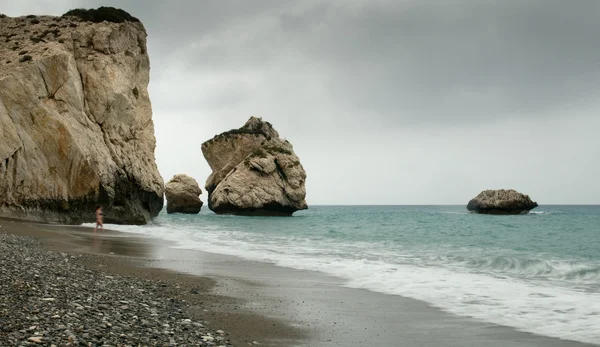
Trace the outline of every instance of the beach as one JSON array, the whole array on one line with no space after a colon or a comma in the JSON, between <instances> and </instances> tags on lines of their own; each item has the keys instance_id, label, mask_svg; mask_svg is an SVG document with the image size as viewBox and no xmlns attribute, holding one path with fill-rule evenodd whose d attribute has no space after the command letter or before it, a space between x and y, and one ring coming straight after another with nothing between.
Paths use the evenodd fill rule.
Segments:
<instances>
[{"instance_id":1,"label":"beach","mask_svg":"<svg viewBox=\"0 0 600 347\"><path fill-rule=\"evenodd\" d=\"M586 344L541 336L444 312L423 302L399 296L346 287L340 279L315 272L298 270L212 253L172 248L167 241L110 231L94 233L92 228L41 224L3 219L0 223L3 240L3 268L9 267L12 272L4 271L2 326L0 341L8 345L17 345L28 340L33 345L41 337L40 343L60 345L77 342L117 345L196 345L331 346L585 346ZM26 297L15 292L16 287L5 284L17 282L40 289ZM64 291L58 281L78 284ZM27 310L18 310L18 303L26 303ZM83 323L72 321L73 314L80 319ZM36 310L38 319L32 319L31 312Z\"/></svg>"},{"instance_id":2,"label":"beach","mask_svg":"<svg viewBox=\"0 0 600 347\"><path fill-rule=\"evenodd\" d=\"M0 324L0 345L42 344L47 345L108 345L115 346L140 345L223 346L257 344L275 346L287 338L300 339L299 331L271 319L247 312L235 312L240 303L236 298L211 293L216 281L206 277L192 276L148 266L156 250L161 247L156 240L129 236L109 230L93 234L92 228L41 224L0 218L0 238L2 273ZM22 287L29 288L29 292L22 294ZM272 345L265 340L276 341Z\"/></svg>"},{"instance_id":3,"label":"beach","mask_svg":"<svg viewBox=\"0 0 600 347\"><path fill-rule=\"evenodd\" d=\"M310 338L306 346L420 346L556 346L591 346L586 344L541 336L444 312L423 302L394 295L386 295L371 291L346 287L340 279L314 272L297 270L231 257L202 252L163 249L162 260L156 262L157 266L176 268L180 271L212 277L225 284L217 288L218 293L250 299L245 309L277 319L306 330ZM291 346L305 346L297 343Z\"/></svg>"}]
</instances>

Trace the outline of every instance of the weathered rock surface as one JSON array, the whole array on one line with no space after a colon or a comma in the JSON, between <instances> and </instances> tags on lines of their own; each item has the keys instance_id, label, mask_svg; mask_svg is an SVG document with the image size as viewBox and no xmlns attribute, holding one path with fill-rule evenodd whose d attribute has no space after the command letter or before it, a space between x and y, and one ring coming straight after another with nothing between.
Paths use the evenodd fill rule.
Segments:
<instances>
[{"instance_id":1,"label":"weathered rock surface","mask_svg":"<svg viewBox=\"0 0 600 347\"><path fill-rule=\"evenodd\" d=\"M520 193L514 190L502 190L487 190L483 191L474 198L469 201L467 208L470 211L483 214L501 214L499 215L520 214L526 213L539 205L537 203L532 201L529 196Z\"/></svg>"},{"instance_id":2,"label":"weathered rock surface","mask_svg":"<svg viewBox=\"0 0 600 347\"><path fill-rule=\"evenodd\" d=\"M307 208L305 186L306 174L290 143L286 140L281 139L271 124L252 116L243 127L225 132L202 144L202 153L213 171L207 180L205 187L209 195L207 204L211 210L219 214L262 215L292 215L295 211Z\"/></svg>"},{"instance_id":3,"label":"weathered rock surface","mask_svg":"<svg viewBox=\"0 0 600 347\"><path fill-rule=\"evenodd\" d=\"M203 204L199 197L201 195L202 191L195 179L184 174L177 174L165 186L165 193L167 201L167 213L178 213L195 214L199 213Z\"/></svg>"},{"instance_id":4,"label":"weathered rock surface","mask_svg":"<svg viewBox=\"0 0 600 347\"><path fill-rule=\"evenodd\" d=\"M87 22L75 17L32 16L13 18L0 16L0 216L4 216L48 222L77 223L94 220L95 204L104 206L105 222L141 224L146 223L163 208L163 181L158 171L154 156L155 142L151 105L147 90L149 79L149 60L146 49L146 31L141 23L128 21L119 23L107 22L99 23Z\"/></svg>"}]
</instances>

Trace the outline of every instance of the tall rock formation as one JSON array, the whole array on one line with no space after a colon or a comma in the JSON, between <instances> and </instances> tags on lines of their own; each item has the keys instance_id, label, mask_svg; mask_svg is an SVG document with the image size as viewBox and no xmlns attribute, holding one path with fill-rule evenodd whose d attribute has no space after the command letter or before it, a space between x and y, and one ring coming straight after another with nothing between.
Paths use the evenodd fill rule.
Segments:
<instances>
[{"instance_id":1,"label":"tall rock formation","mask_svg":"<svg viewBox=\"0 0 600 347\"><path fill-rule=\"evenodd\" d=\"M474 198L470 200L467 206L468 210L476 213L485 214L494 214L501 215L522 214L528 212L539 205L537 203L532 201L529 196L523 194L511 189L507 190L501 189L499 190L487 190L483 191Z\"/></svg>"},{"instance_id":2,"label":"tall rock formation","mask_svg":"<svg viewBox=\"0 0 600 347\"><path fill-rule=\"evenodd\" d=\"M220 134L202 144L202 153L213 171L207 180L205 187L209 195L207 204L211 210L219 214L262 215L292 215L295 211L307 208L305 186L306 174L290 143L286 140L281 139L271 124L259 118L251 117L243 127Z\"/></svg>"},{"instance_id":3,"label":"tall rock formation","mask_svg":"<svg viewBox=\"0 0 600 347\"><path fill-rule=\"evenodd\" d=\"M154 156L155 142L151 105L147 90L149 79L149 59L146 48L146 31L141 23L123 11L104 8L98 12L76 11L77 17L30 16L15 18L0 16L0 216L59 223L78 223L94 220L95 205L103 205L106 223L145 224L163 208L163 181L157 169Z\"/></svg>"},{"instance_id":4,"label":"tall rock formation","mask_svg":"<svg viewBox=\"0 0 600 347\"><path fill-rule=\"evenodd\" d=\"M167 200L167 214L176 213L195 214L199 213L203 204L199 197L202 192L197 181L193 178L184 174L177 174L165 186L165 193Z\"/></svg>"}]
</instances>

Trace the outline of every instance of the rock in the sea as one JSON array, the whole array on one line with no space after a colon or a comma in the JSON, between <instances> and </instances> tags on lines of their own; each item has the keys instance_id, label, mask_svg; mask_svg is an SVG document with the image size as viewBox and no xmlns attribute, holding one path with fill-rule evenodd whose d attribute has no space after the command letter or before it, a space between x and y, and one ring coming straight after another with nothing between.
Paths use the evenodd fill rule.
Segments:
<instances>
[{"instance_id":1,"label":"rock in the sea","mask_svg":"<svg viewBox=\"0 0 600 347\"><path fill-rule=\"evenodd\" d=\"M258 215L276 215L291 216L295 211L307 208L305 186L306 174L302 165L294 152L293 147L287 140L282 139L269 122L264 122L261 118L251 117L243 127L225 132L203 143L202 150L204 156L213 171L207 180L205 187L209 195L207 204L211 210L219 214Z\"/></svg>"},{"instance_id":2,"label":"rock in the sea","mask_svg":"<svg viewBox=\"0 0 600 347\"><path fill-rule=\"evenodd\" d=\"M539 205L537 203L532 201L529 196L520 193L514 190L487 190L483 191L474 198L470 200L467 206L467 209L476 213L487 214L497 214L501 215L520 214L526 213Z\"/></svg>"},{"instance_id":3,"label":"rock in the sea","mask_svg":"<svg viewBox=\"0 0 600 347\"><path fill-rule=\"evenodd\" d=\"M141 23L121 10L104 7L102 11L90 12L78 10L62 17L32 16L13 18L4 16L0 18L0 143L0 216L4 216L48 222L77 223L94 220L95 205L103 205L105 223L144 224L159 213L163 205L163 181L158 171L154 158L155 142L151 105L147 90L149 79L149 59L146 47L146 31ZM25 53L32 59L20 60Z\"/></svg>"},{"instance_id":4,"label":"rock in the sea","mask_svg":"<svg viewBox=\"0 0 600 347\"><path fill-rule=\"evenodd\" d=\"M202 192L197 181L193 178L184 174L177 174L165 186L165 193L167 201L167 213L178 213L195 214L199 213L203 204L199 197Z\"/></svg>"}]
</instances>

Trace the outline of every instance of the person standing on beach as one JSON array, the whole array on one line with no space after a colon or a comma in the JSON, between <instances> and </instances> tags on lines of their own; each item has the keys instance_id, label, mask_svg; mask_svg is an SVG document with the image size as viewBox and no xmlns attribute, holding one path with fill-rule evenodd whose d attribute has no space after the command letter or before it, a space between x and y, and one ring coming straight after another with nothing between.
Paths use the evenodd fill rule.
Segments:
<instances>
[{"instance_id":1,"label":"person standing on beach","mask_svg":"<svg viewBox=\"0 0 600 347\"><path fill-rule=\"evenodd\" d=\"M98 228L99 226L103 231L103 217L102 208L101 206L97 206L96 211L96 226L94 229L94 234Z\"/></svg>"}]
</instances>

